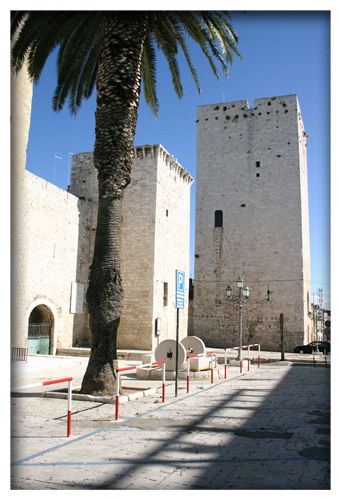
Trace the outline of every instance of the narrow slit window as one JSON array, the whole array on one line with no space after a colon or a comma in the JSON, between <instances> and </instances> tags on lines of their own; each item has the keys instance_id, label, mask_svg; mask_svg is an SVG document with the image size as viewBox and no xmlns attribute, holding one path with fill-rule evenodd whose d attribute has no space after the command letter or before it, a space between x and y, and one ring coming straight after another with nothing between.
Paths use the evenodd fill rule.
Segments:
<instances>
[{"instance_id":1,"label":"narrow slit window","mask_svg":"<svg viewBox=\"0 0 340 500\"><path fill-rule=\"evenodd\" d=\"M163 293L163 306L166 307L168 306L168 283L166 282L164 282Z\"/></svg>"},{"instance_id":2,"label":"narrow slit window","mask_svg":"<svg viewBox=\"0 0 340 500\"><path fill-rule=\"evenodd\" d=\"M261 164L260 166L260 161L256 161L256 168L260 168Z\"/></svg>"},{"instance_id":3,"label":"narrow slit window","mask_svg":"<svg viewBox=\"0 0 340 500\"><path fill-rule=\"evenodd\" d=\"M221 210L216 210L215 213L215 227L223 227L223 211Z\"/></svg>"}]
</instances>

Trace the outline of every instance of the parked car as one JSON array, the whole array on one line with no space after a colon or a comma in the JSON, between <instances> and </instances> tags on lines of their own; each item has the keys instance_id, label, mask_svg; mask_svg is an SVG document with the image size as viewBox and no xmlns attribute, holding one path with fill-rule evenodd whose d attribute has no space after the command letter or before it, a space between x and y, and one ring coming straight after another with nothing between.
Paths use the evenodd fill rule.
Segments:
<instances>
[{"instance_id":1,"label":"parked car","mask_svg":"<svg viewBox=\"0 0 340 500\"><path fill-rule=\"evenodd\" d=\"M327 355L331 350L330 342L326 341L314 341L306 345L298 346L295 347L294 350L295 353L307 353L311 354L312 352L316 351L316 347L318 343L318 350L321 352L325 352L325 350Z\"/></svg>"}]
</instances>

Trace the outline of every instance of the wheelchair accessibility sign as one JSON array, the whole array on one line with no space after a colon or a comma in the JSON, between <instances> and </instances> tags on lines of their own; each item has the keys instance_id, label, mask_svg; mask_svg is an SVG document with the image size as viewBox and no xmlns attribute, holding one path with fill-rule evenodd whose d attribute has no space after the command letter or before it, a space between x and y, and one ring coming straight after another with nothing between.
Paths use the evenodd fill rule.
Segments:
<instances>
[{"instance_id":1,"label":"wheelchair accessibility sign","mask_svg":"<svg viewBox=\"0 0 340 500\"><path fill-rule=\"evenodd\" d=\"M185 273L181 271L176 270L176 308L180 309L184 308L184 301L185 281Z\"/></svg>"}]
</instances>

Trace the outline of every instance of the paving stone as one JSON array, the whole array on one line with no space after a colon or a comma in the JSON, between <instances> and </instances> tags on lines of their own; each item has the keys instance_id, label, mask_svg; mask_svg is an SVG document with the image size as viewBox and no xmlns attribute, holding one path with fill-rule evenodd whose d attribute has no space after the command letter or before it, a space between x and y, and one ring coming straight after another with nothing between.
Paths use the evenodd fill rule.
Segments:
<instances>
[{"instance_id":1,"label":"paving stone","mask_svg":"<svg viewBox=\"0 0 340 500\"><path fill-rule=\"evenodd\" d=\"M32 396L12 397L12 450L11 489L35 490L40 489L120 489L129 490L228 489L232 490L263 489L330 489L330 474L329 447L325 443L325 434L330 428L330 369L314 370L312 366L282 365L278 362L260 366L232 379L219 380L200 389L193 385L189 394L181 393L176 399L169 389L165 403L158 402L160 397L145 397L120 405L119 422L114 421L115 409L113 405L84 401L72 401L72 437L66 438L66 401ZM300 387L308 388L308 397L300 397Z\"/></svg>"}]
</instances>

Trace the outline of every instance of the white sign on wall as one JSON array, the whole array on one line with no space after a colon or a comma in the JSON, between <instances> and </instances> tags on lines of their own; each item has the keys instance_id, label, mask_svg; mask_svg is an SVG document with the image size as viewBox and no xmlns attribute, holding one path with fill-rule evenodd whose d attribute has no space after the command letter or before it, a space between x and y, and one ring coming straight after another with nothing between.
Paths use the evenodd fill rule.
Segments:
<instances>
[{"instance_id":1,"label":"white sign on wall","mask_svg":"<svg viewBox=\"0 0 340 500\"><path fill-rule=\"evenodd\" d=\"M81 313L83 312L84 290L84 284L75 282L71 282L71 298L70 313L73 314L77 313Z\"/></svg>"}]
</instances>

